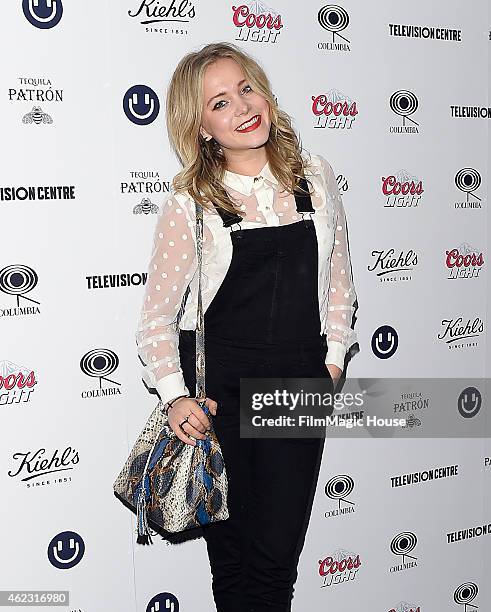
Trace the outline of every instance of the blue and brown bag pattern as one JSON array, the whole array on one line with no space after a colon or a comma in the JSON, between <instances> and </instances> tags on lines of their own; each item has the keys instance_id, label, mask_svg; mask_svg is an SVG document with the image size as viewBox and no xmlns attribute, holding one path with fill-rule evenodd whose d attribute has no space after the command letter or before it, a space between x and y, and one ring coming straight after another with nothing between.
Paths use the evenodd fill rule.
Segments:
<instances>
[{"instance_id":1,"label":"blue and brown bag pattern","mask_svg":"<svg viewBox=\"0 0 491 612\"><path fill-rule=\"evenodd\" d=\"M227 498L228 482L222 453L212 424L206 440L196 439L196 446L189 445L180 440L168 424L168 419L162 410L163 404L159 402L134 445L124 467L113 485L114 492L136 510L137 518L138 543L152 543L149 519L168 532L178 532L228 518ZM199 406L209 415L208 407L202 402Z\"/></svg>"}]
</instances>

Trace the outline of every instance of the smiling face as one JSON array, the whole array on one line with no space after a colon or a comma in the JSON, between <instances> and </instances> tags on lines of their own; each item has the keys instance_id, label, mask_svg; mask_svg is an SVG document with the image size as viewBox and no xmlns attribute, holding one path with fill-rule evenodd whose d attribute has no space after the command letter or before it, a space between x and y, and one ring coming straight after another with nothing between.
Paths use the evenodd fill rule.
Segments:
<instances>
[{"instance_id":1,"label":"smiling face","mask_svg":"<svg viewBox=\"0 0 491 612\"><path fill-rule=\"evenodd\" d=\"M269 105L266 99L252 90L239 64L231 58L221 58L206 67L203 82L203 101L202 118L200 132L205 139L212 137L219 143L226 158L238 154L242 150L256 149L262 147L268 140L271 126Z\"/></svg>"}]
</instances>

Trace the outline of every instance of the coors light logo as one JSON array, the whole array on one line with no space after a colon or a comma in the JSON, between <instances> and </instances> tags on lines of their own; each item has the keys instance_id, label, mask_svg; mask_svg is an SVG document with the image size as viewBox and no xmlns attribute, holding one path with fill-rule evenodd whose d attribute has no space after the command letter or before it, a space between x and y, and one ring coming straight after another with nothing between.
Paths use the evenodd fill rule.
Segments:
<instances>
[{"instance_id":1,"label":"coors light logo","mask_svg":"<svg viewBox=\"0 0 491 612\"><path fill-rule=\"evenodd\" d=\"M7 360L0 361L0 405L29 402L31 398L31 395L37 382L34 371L16 364Z\"/></svg>"},{"instance_id":2,"label":"coors light logo","mask_svg":"<svg viewBox=\"0 0 491 612\"><path fill-rule=\"evenodd\" d=\"M347 129L351 129L358 113L357 105L355 101L336 89L332 89L324 94L319 94L312 97L312 104L311 109L314 116L317 120L313 128Z\"/></svg>"},{"instance_id":3,"label":"coors light logo","mask_svg":"<svg viewBox=\"0 0 491 612\"><path fill-rule=\"evenodd\" d=\"M332 554L323 559L318 561L319 565L318 572L323 579L322 587L329 587L356 579L358 571L362 563L361 562L359 554L352 553L342 549L338 549Z\"/></svg>"},{"instance_id":4,"label":"coors light logo","mask_svg":"<svg viewBox=\"0 0 491 612\"><path fill-rule=\"evenodd\" d=\"M381 191L385 198L384 207L395 208L414 208L418 206L421 200L421 196L424 191L422 180L403 169L397 172L386 176L382 176L381 183Z\"/></svg>"},{"instance_id":5,"label":"coors light logo","mask_svg":"<svg viewBox=\"0 0 491 612\"><path fill-rule=\"evenodd\" d=\"M421 606L417 606L414 604L410 604L406 602L405 602L400 601L395 607L391 608L388 612L421 612L420 607Z\"/></svg>"},{"instance_id":6,"label":"coors light logo","mask_svg":"<svg viewBox=\"0 0 491 612\"><path fill-rule=\"evenodd\" d=\"M236 40L253 42L276 43L283 27L282 16L264 3L260 1L254 1L248 4L236 5L232 6L233 15L232 18L234 26L238 29Z\"/></svg>"},{"instance_id":7,"label":"coors light logo","mask_svg":"<svg viewBox=\"0 0 491 612\"><path fill-rule=\"evenodd\" d=\"M445 264L449 272L447 279L462 279L477 278L484 264L484 260L482 252L478 249L471 247L468 243L463 243L459 246L446 251Z\"/></svg>"}]
</instances>

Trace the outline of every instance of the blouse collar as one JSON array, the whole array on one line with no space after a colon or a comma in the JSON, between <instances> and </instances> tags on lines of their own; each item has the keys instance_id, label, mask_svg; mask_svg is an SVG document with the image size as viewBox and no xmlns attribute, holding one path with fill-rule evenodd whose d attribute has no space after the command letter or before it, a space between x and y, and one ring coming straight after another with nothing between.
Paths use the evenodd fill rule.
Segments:
<instances>
[{"instance_id":1,"label":"blouse collar","mask_svg":"<svg viewBox=\"0 0 491 612\"><path fill-rule=\"evenodd\" d=\"M269 162L267 162L258 174L254 176L243 175L227 170L225 170L223 181L225 185L245 195L249 196L254 188L259 186L263 183L277 185L278 181L272 173L269 166Z\"/></svg>"}]
</instances>

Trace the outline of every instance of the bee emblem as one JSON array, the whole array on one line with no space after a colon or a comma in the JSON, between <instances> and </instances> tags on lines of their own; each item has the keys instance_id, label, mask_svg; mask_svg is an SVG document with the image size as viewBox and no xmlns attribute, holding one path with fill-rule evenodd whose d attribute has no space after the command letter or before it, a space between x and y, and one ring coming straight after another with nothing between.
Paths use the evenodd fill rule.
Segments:
<instances>
[{"instance_id":1,"label":"bee emblem","mask_svg":"<svg viewBox=\"0 0 491 612\"><path fill-rule=\"evenodd\" d=\"M48 124L54 123L52 119L47 113L43 112L40 106L34 106L32 110L24 115L22 119L23 123L28 124L39 124L43 123Z\"/></svg>"},{"instance_id":2,"label":"bee emblem","mask_svg":"<svg viewBox=\"0 0 491 612\"><path fill-rule=\"evenodd\" d=\"M147 215L151 213L156 214L159 210L158 206L154 204L147 198L143 198L140 204L137 204L133 209L133 214L143 214Z\"/></svg>"}]
</instances>

